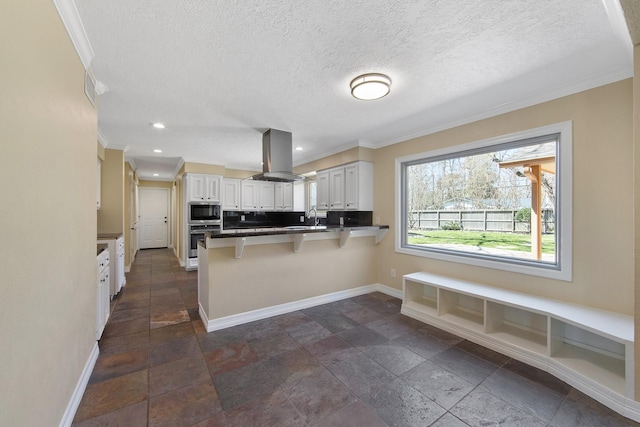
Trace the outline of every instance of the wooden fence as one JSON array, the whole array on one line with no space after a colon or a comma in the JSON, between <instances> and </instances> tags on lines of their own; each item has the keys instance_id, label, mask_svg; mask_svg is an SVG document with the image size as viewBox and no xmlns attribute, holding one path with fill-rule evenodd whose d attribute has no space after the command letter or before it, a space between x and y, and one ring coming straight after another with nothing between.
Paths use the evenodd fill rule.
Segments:
<instances>
[{"instance_id":1,"label":"wooden fence","mask_svg":"<svg viewBox=\"0 0 640 427\"><path fill-rule=\"evenodd\" d=\"M409 229L432 230L437 229L441 229L445 226L455 223L460 224L463 230L474 231L507 232L519 232L526 233L530 232L530 222L515 221L515 217L518 210L429 210L427 211L414 211L409 213ZM542 220L542 233L553 233L555 229L554 212L549 209L544 209Z\"/></svg>"}]
</instances>

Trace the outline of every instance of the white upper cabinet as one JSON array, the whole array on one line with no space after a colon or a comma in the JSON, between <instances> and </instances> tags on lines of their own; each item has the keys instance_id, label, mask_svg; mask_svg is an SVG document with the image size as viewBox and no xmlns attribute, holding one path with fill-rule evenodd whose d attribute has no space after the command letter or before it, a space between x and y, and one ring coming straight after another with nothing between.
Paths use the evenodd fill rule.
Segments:
<instances>
[{"instance_id":1,"label":"white upper cabinet","mask_svg":"<svg viewBox=\"0 0 640 427\"><path fill-rule=\"evenodd\" d=\"M345 173L344 168L341 167L330 170L329 177L329 192L330 210L344 210L345 208L344 196L345 186Z\"/></svg>"},{"instance_id":2,"label":"white upper cabinet","mask_svg":"<svg viewBox=\"0 0 640 427\"><path fill-rule=\"evenodd\" d=\"M199 201L220 202L220 190L222 177L218 175L187 174L189 201Z\"/></svg>"},{"instance_id":3,"label":"white upper cabinet","mask_svg":"<svg viewBox=\"0 0 640 427\"><path fill-rule=\"evenodd\" d=\"M266 181L258 181L259 191L259 203L258 205L260 210L265 210L267 211L275 209L275 183Z\"/></svg>"},{"instance_id":4,"label":"white upper cabinet","mask_svg":"<svg viewBox=\"0 0 640 427\"><path fill-rule=\"evenodd\" d=\"M279 182L275 184L275 210L284 211L293 210L293 185L294 184L290 183Z\"/></svg>"},{"instance_id":5,"label":"white upper cabinet","mask_svg":"<svg viewBox=\"0 0 640 427\"><path fill-rule=\"evenodd\" d=\"M293 183L287 183L253 180L241 181L241 210L266 211L293 211Z\"/></svg>"},{"instance_id":6,"label":"white upper cabinet","mask_svg":"<svg viewBox=\"0 0 640 427\"><path fill-rule=\"evenodd\" d=\"M345 166L345 209L350 210L373 211L373 164L369 162L359 162Z\"/></svg>"},{"instance_id":7,"label":"white upper cabinet","mask_svg":"<svg viewBox=\"0 0 640 427\"><path fill-rule=\"evenodd\" d=\"M358 162L317 172L317 210L360 210L369 211L373 210L373 164L369 162Z\"/></svg>"},{"instance_id":8,"label":"white upper cabinet","mask_svg":"<svg viewBox=\"0 0 640 427\"><path fill-rule=\"evenodd\" d=\"M224 178L222 186L223 187L222 196L222 210L237 210L241 208L241 201L240 197L241 191L241 179Z\"/></svg>"},{"instance_id":9,"label":"white upper cabinet","mask_svg":"<svg viewBox=\"0 0 640 427\"><path fill-rule=\"evenodd\" d=\"M241 185L241 208L244 210L258 210L259 201L257 181L243 181Z\"/></svg>"},{"instance_id":10,"label":"white upper cabinet","mask_svg":"<svg viewBox=\"0 0 640 427\"><path fill-rule=\"evenodd\" d=\"M316 176L316 206L317 210L329 210L329 170L319 171Z\"/></svg>"}]
</instances>

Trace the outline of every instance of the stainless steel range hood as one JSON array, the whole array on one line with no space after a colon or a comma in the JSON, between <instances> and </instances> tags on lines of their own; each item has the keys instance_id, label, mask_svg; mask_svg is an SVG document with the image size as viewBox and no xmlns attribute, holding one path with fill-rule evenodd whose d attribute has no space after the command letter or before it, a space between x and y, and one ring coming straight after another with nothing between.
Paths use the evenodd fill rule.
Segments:
<instances>
[{"instance_id":1,"label":"stainless steel range hood","mask_svg":"<svg viewBox=\"0 0 640 427\"><path fill-rule=\"evenodd\" d=\"M292 152L293 148L292 143L292 133L274 129L270 129L263 133L263 173L254 175L250 179L257 180L283 182L291 182L305 180L304 176L299 175L292 173Z\"/></svg>"}]
</instances>

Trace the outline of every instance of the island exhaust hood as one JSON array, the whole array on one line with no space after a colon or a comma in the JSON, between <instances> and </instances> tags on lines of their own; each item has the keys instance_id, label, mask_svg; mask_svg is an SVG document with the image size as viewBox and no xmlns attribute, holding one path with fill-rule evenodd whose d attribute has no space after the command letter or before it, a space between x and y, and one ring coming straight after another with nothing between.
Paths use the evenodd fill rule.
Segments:
<instances>
[{"instance_id":1,"label":"island exhaust hood","mask_svg":"<svg viewBox=\"0 0 640 427\"><path fill-rule=\"evenodd\" d=\"M292 133L274 129L268 129L263 135L263 173L254 175L250 179L257 180L280 182L291 182L305 180L304 176L299 175L292 173Z\"/></svg>"}]
</instances>

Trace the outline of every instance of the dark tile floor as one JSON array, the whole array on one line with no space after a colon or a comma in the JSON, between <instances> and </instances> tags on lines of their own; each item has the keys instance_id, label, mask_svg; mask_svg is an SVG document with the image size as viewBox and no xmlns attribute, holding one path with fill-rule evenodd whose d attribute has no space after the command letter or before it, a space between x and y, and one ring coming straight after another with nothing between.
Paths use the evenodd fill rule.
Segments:
<instances>
[{"instance_id":1,"label":"dark tile floor","mask_svg":"<svg viewBox=\"0 0 640 427\"><path fill-rule=\"evenodd\" d=\"M616 426L639 425L621 417L566 384L541 371L399 314L401 301L377 292L207 334L197 314L197 272L184 272L170 250L147 250L139 252L100 343L100 355L74 421L75 426L381 426Z\"/></svg>"}]
</instances>

